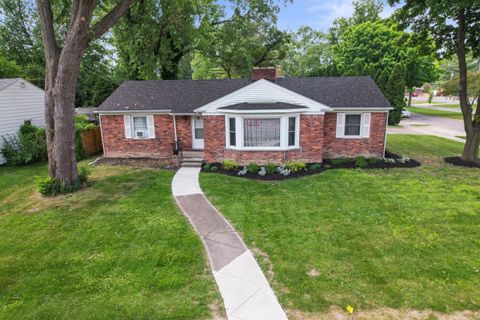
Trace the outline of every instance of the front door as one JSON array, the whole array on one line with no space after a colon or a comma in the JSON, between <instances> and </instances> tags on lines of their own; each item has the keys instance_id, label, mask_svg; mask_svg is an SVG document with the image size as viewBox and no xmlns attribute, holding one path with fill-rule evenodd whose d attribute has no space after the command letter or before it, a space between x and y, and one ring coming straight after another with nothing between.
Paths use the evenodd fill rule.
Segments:
<instances>
[{"instance_id":1,"label":"front door","mask_svg":"<svg viewBox=\"0 0 480 320\"><path fill-rule=\"evenodd\" d=\"M203 121L202 117L198 116L194 116L193 118L192 116L192 148L195 149L204 149L204 136Z\"/></svg>"}]
</instances>

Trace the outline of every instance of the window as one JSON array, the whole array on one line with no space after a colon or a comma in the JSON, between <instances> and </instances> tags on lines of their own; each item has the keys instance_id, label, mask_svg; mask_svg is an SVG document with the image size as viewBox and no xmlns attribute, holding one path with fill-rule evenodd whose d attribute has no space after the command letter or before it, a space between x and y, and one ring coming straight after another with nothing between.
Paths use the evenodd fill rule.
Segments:
<instances>
[{"instance_id":1,"label":"window","mask_svg":"<svg viewBox=\"0 0 480 320\"><path fill-rule=\"evenodd\" d=\"M143 116L144 117L133 117L133 130L134 138L148 138L148 130L147 117Z\"/></svg>"},{"instance_id":2,"label":"window","mask_svg":"<svg viewBox=\"0 0 480 320\"><path fill-rule=\"evenodd\" d=\"M246 118L248 119L244 119L244 147L280 147L280 118L276 118L254 119L250 119Z\"/></svg>"},{"instance_id":3,"label":"window","mask_svg":"<svg viewBox=\"0 0 480 320\"><path fill-rule=\"evenodd\" d=\"M195 139L204 139L204 138L203 119L200 117L195 117L194 120L194 129Z\"/></svg>"},{"instance_id":4,"label":"window","mask_svg":"<svg viewBox=\"0 0 480 320\"><path fill-rule=\"evenodd\" d=\"M345 122L344 135L347 136L360 136L361 132L361 114L349 114L345 115Z\"/></svg>"},{"instance_id":5,"label":"window","mask_svg":"<svg viewBox=\"0 0 480 320\"><path fill-rule=\"evenodd\" d=\"M288 146L295 146L296 125L296 117L289 117L288 120Z\"/></svg>"},{"instance_id":6,"label":"window","mask_svg":"<svg viewBox=\"0 0 480 320\"><path fill-rule=\"evenodd\" d=\"M229 122L229 145L232 146L236 146L236 119L234 118L228 118Z\"/></svg>"},{"instance_id":7,"label":"window","mask_svg":"<svg viewBox=\"0 0 480 320\"><path fill-rule=\"evenodd\" d=\"M24 125L31 125L31 123L32 125L31 120L24 120Z\"/></svg>"}]
</instances>

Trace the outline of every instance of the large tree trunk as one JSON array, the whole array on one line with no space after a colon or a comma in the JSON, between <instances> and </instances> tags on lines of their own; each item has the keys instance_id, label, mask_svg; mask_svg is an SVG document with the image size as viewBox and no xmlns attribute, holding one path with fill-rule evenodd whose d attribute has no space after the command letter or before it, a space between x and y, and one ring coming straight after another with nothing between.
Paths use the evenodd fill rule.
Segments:
<instances>
[{"instance_id":1,"label":"large tree trunk","mask_svg":"<svg viewBox=\"0 0 480 320\"><path fill-rule=\"evenodd\" d=\"M480 146L480 110L477 109L474 119L472 121L472 108L469 100L467 88L467 72L465 44L465 13L463 9L461 9L458 14L458 32L457 55L459 62L460 93L459 92L460 106L463 114L464 126L466 133L466 142L461 156L463 160L473 162L479 163L478 151Z\"/></svg>"},{"instance_id":2,"label":"large tree trunk","mask_svg":"<svg viewBox=\"0 0 480 320\"><path fill-rule=\"evenodd\" d=\"M59 182L68 187L74 185L78 179L77 165L75 157L75 134L74 119L76 86L83 53L91 37L98 38L120 19L134 0L122 0L109 12L90 29L90 24L96 3L96 0L73 0L71 6L70 21L62 48L57 45L53 23L53 13L49 0L37 0L37 8L39 13L46 60L45 109L46 123L46 137L49 162L49 175Z\"/></svg>"}]
</instances>

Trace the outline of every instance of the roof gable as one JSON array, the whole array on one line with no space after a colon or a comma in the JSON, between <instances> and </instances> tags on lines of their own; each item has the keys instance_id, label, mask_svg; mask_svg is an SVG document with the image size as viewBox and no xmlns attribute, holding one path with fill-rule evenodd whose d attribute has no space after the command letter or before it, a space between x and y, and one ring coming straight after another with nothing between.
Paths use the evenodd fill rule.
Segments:
<instances>
[{"instance_id":1,"label":"roof gable","mask_svg":"<svg viewBox=\"0 0 480 320\"><path fill-rule=\"evenodd\" d=\"M225 107L242 103L281 103L291 104L306 107L308 112L320 113L333 110L331 108L307 97L301 95L286 88L267 80L259 80L250 84L227 95L209 103L195 110L195 112L208 113L215 113L221 111Z\"/></svg>"}]
</instances>

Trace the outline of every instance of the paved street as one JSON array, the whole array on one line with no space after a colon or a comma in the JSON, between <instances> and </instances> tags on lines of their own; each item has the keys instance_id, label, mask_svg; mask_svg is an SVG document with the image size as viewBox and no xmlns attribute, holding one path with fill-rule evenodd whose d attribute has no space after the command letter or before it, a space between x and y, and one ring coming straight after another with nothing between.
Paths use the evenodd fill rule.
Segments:
<instances>
[{"instance_id":1,"label":"paved street","mask_svg":"<svg viewBox=\"0 0 480 320\"><path fill-rule=\"evenodd\" d=\"M409 134L430 135L434 135L461 142L466 141L455 136L465 136L465 132L462 120L460 120L431 116L423 115L412 113L412 118L402 119L399 127L388 127L387 133L392 134Z\"/></svg>"}]
</instances>

